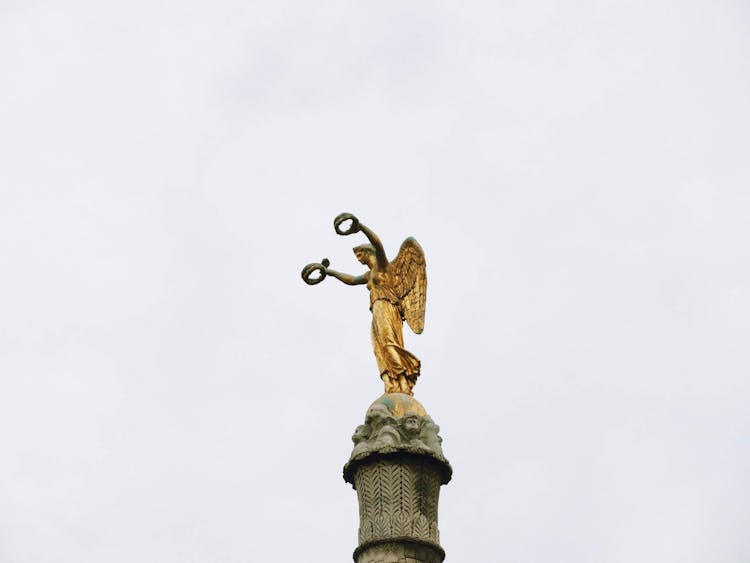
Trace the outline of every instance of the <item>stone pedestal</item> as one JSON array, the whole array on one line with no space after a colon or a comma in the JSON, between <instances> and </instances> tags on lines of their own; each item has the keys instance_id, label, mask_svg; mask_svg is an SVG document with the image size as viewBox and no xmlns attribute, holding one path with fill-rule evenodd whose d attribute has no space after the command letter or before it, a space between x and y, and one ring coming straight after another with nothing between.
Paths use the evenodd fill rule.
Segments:
<instances>
[{"instance_id":1,"label":"stone pedestal","mask_svg":"<svg viewBox=\"0 0 750 563\"><path fill-rule=\"evenodd\" d=\"M355 563L441 563L446 556L439 542L438 517L439 487L451 480L452 468L443 456L438 427L414 398L403 394L388 394L381 397L368 409L364 425L358 427L353 437L355 446L350 459L344 468L344 478L357 490L360 516L359 544L353 555Z\"/></svg>"}]
</instances>

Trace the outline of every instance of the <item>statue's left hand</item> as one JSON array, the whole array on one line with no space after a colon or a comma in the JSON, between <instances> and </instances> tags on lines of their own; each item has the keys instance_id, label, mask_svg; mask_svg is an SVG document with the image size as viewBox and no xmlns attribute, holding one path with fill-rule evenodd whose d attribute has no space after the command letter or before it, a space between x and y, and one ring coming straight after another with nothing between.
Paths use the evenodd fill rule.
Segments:
<instances>
[{"instance_id":1,"label":"statue's left hand","mask_svg":"<svg viewBox=\"0 0 750 563\"><path fill-rule=\"evenodd\" d=\"M314 285L323 281L327 274L327 269L331 262L325 257L320 263L311 263L305 266L301 273L302 280L309 285ZM311 277L316 271L321 273L318 277Z\"/></svg>"},{"instance_id":2,"label":"statue's left hand","mask_svg":"<svg viewBox=\"0 0 750 563\"><path fill-rule=\"evenodd\" d=\"M360 228L359 220L353 214L347 213L340 213L334 220L334 228L337 234L342 235L348 235L353 234L359 232ZM347 221L352 221L348 229L342 229L341 225Z\"/></svg>"}]
</instances>

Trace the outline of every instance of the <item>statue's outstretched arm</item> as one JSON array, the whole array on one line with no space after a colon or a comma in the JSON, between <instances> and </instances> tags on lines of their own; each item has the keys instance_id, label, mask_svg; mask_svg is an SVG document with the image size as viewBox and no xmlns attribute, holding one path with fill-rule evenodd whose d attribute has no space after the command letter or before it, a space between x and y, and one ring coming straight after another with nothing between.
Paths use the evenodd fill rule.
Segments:
<instances>
[{"instance_id":1,"label":"statue's outstretched arm","mask_svg":"<svg viewBox=\"0 0 750 563\"><path fill-rule=\"evenodd\" d=\"M368 280L368 274L356 276L349 274L338 272L334 270L326 268L325 272L326 274L334 277L344 283L348 285L359 285L366 284Z\"/></svg>"}]
</instances>

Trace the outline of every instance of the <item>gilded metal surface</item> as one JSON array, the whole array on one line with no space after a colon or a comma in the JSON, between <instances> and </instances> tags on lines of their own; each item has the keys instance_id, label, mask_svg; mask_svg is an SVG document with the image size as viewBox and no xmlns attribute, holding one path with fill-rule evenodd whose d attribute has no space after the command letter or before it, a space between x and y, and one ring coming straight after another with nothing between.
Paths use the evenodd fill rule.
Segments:
<instances>
[{"instance_id":1,"label":"gilded metal surface","mask_svg":"<svg viewBox=\"0 0 750 563\"><path fill-rule=\"evenodd\" d=\"M357 260L369 269L365 274L358 276L343 273L330 269L328 259L306 265L302 271L302 279L310 286L319 283L329 275L348 285L365 285L370 293L370 309L372 313L371 339L381 379L384 383L386 393L413 394L413 388L420 373L421 363L414 355L404 348L403 321L418 335L423 331L426 299L426 264L423 250L416 240L410 237L403 242L397 256L393 261L389 261L382 244L376 234L363 224L353 214L343 213L334 218L335 233L346 236L359 232L364 234L370 242L353 248Z\"/></svg>"},{"instance_id":2,"label":"gilded metal surface","mask_svg":"<svg viewBox=\"0 0 750 563\"><path fill-rule=\"evenodd\" d=\"M414 413L421 417L427 416L427 412L421 403L411 396L407 396L403 394L385 394L376 400L370 407L380 404L384 405L388 410L390 414L397 418L401 418L408 413Z\"/></svg>"}]
</instances>

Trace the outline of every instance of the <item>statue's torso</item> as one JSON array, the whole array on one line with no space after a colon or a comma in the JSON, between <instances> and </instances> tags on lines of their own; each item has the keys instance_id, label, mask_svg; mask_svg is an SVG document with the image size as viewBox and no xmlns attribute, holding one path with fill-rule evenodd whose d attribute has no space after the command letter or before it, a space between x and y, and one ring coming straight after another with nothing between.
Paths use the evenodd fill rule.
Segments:
<instances>
[{"instance_id":1,"label":"statue's torso","mask_svg":"<svg viewBox=\"0 0 750 563\"><path fill-rule=\"evenodd\" d=\"M398 286L399 277L388 270L382 271L374 267L371 271L369 279L367 283L367 287L370 292L370 305L378 300L385 300L397 306L401 303L396 290Z\"/></svg>"}]
</instances>

